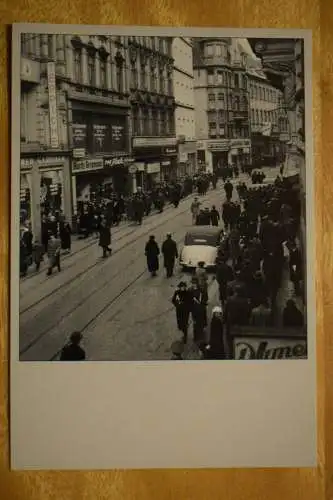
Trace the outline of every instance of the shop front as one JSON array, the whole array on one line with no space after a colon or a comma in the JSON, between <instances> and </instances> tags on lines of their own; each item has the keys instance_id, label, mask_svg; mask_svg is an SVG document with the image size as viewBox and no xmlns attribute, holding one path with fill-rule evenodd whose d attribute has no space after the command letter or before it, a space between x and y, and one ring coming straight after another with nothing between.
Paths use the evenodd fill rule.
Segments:
<instances>
[{"instance_id":1,"label":"shop front","mask_svg":"<svg viewBox=\"0 0 333 500\"><path fill-rule=\"evenodd\" d=\"M41 234L41 222L43 215L55 215L58 213L64 216L67 220L71 220L71 203L70 182L69 159L65 156L45 156L39 155L38 157L22 158L20 164L20 223L24 225L28 220L31 224L33 233L36 238L40 238Z\"/></svg>"},{"instance_id":2,"label":"shop front","mask_svg":"<svg viewBox=\"0 0 333 500\"><path fill-rule=\"evenodd\" d=\"M128 169L133 161L130 156L128 134L128 109L114 106L102 107L90 104L89 111L82 102L72 101L72 122L71 126L72 146L72 187L73 213L77 213L78 205L93 201L97 198L109 198L112 193L127 194L130 190L130 179Z\"/></svg>"},{"instance_id":3,"label":"shop front","mask_svg":"<svg viewBox=\"0 0 333 500\"><path fill-rule=\"evenodd\" d=\"M307 337L305 328L295 329L297 328L283 328L282 332L280 328L273 327L267 328L239 327L235 327L235 331L231 332L233 356L234 360L275 360L298 359L307 359Z\"/></svg>"},{"instance_id":4,"label":"shop front","mask_svg":"<svg viewBox=\"0 0 333 500\"><path fill-rule=\"evenodd\" d=\"M195 173L197 166L197 145L196 141L190 141L179 144L178 155L178 160L177 177L182 178L187 175L191 176Z\"/></svg>"},{"instance_id":5,"label":"shop front","mask_svg":"<svg viewBox=\"0 0 333 500\"><path fill-rule=\"evenodd\" d=\"M149 138L139 137L133 139L133 155L135 159L135 165L140 165L140 170L135 172L136 180L137 181L137 175L141 176L142 168L142 163L144 166L144 179L143 184L144 189L151 189L153 186L162 182L168 182L177 179L177 173L178 146L176 138L163 137L159 138Z\"/></svg>"},{"instance_id":6,"label":"shop front","mask_svg":"<svg viewBox=\"0 0 333 500\"><path fill-rule=\"evenodd\" d=\"M222 168L228 165L228 161L229 141L228 139L224 139L220 140L210 140L207 145L207 148L211 156L212 172L216 173Z\"/></svg>"},{"instance_id":7,"label":"shop front","mask_svg":"<svg viewBox=\"0 0 333 500\"><path fill-rule=\"evenodd\" d=\"M251 164L251 139L232 139L228 142L230 143L230 147L228 155L228 164L235 165L241 168L244 166Z\"/></svg>"}]
</instances>

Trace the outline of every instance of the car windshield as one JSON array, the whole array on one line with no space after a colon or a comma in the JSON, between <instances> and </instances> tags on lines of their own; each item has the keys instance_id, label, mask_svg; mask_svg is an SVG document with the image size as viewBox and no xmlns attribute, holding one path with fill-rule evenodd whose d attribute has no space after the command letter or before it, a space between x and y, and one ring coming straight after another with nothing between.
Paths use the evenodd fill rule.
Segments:
<instances>
[{"instance_id":1,"label":"car windshield","mask_svg":"<svg viewBox=\"0 0 333 500\"><path fill-rule=\"evenodd\" d=\"M200 234L201 233L195 234L191 233L187 233L185 237L185 246L201 245L206 246L210 246L214 247L217 246L219 239L219 235L217 234L204 234L206 233Z\"/></svg>"}]
</instances>

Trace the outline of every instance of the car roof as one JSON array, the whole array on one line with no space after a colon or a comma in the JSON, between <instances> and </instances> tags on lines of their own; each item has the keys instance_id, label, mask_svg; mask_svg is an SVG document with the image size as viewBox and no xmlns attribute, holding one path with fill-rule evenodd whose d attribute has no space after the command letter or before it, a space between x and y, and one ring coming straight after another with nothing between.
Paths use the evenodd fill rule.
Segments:
<instances>
[{"instance_id":1,"label":"car roof","mask_svg":"<svg viewBox=\"0 0 333 500\"><path fill-rule=\"evenodd\" d=\"M217 235L222 232L222 228L218 228L210 226L196 226L198 227L194 227L185 234L190 235Z\"/></svg>"}]
</instances>

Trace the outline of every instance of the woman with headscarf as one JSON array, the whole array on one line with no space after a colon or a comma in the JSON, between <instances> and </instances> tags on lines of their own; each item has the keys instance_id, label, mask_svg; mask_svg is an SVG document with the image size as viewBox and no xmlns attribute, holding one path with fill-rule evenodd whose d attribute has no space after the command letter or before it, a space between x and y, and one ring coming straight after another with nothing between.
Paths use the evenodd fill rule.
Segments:
<instances>
[{"instance_id":1,"label":"woman with headscarf","mask_svg":"<svg viewBox=\"0 0 333 500\"><path fill-rule=\"evenodd\" d=\"M217 306L212 309L212 317L210 325L210 336L208 345L206 347L206 359L217 360L226 359L226 352L224 342L224 331L223 316L222 307Z\"/></svg>"},{"instance_id":2,"label":"woman with headscarf","mask_svg":"<svg viewBox=\"0 0 333 500\"><path fill-rule=\"evenodd\" d=\"M159 268L159 256L160 252L159 247L156 241L155 240L155 236L151 235L145 247L145 255L147 260L147 264L148 270L151 273L152 277L155 277Z\"/></svg>"}]
</instances>

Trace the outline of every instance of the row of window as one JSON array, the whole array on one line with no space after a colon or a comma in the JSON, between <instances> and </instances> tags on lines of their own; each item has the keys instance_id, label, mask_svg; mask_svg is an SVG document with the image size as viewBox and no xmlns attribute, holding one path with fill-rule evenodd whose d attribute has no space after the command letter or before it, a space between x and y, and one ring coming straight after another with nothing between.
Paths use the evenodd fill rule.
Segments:
<instances>
[{"instance_id":1,"label":"row of window","mask_svg":"<svg viewBox=\"0 0 333 500\"><path fill-rule=\"evenodd\" d=\"M236 96L229 93L228 95L222 92L216 94L210 93L208 95L208 105L210 109L219 108L231 109L229 110L248 111L248 99L246 95L240 96Z\"/></svg>"},{"instance_id":2,"label":"row of window","mask_svg":"<svg viewBox=\"0 0 333 500\"><path fill-rule=\"evenodd\" d=\"M209 122L209 130L208 132L209 138L228 138L232 139L237 138L250 138L250 129L248 125L241 126L234 124L230 124L226 125L222 122Z\"/></svg>"},{"instance_id":3,"label":"row of window","mask_svg":"<svg viewBox=\"0 0 333 500\"><path fill-rule=\"evenodd\" d=\"M128 41L149 49L155 51L157 51L166 55L171 56L172 50L172 37L151 37L147 36L143 37L133 36L128 36Z\"/></svg>"},{"instance_id":4,"label":"row of window","mask_svg":"<svg viewBox=\"0 0 333 500\"><path fill-rule=\"evenodd\" d=\"M246 74L242 73L237 73L230 71L219 69L209 69L207 72L207 84L210 85L223 85L223 86L235 89L241 89L248 90L248 78Z\"/></svg>"},{"instance_id":5,"label":"row of window","mask_svg":"<svg viewBox=\"0 0 333 500\"><path fill-rule=\"evenodd\" d=\"M146 108L133 107L132 110L132 132L134 136L143 136L174 135L175 131L175 119L173 110L161 110L153 109L149 110Z\"/></svg>"},{"instance_id":6,"label":"row of window","mask_svg":"<svg viewBox=\"0 0 333 500\"><path fill-rule=\"evenodd\" d=\"M108 56L103 54L98 54L94 51L90 51L83 48L76 48L74 51L74 79L77 83L81 83L85 82L87 85L99 87L104 89L109 88L107 72ZM116 59L115 63L116 67L116 83L115 87L120 94L125 91L124 86L124 69L122 59ZM87 75L84 74L84 57L87 57ZM97 69L97 61L99 65Z\"/></svg>"},{"instance_id":7,"label":"row of window","mask_svg":"<svg viewBox=\"0 0 333 500\"><path fill-rule=\"evenodd\" d=\"M152 92L156 92L163 95L173 95L173 88L172 71L168 70L165 75L164 67L155 68L151 68L147 71L147 66L140 65L140 70L139 72L137 64L133 63L130 70L130 85L131 89L137 89L144 90Z\"/></svg>"},{"instance_id":8,"label":"row of window","mask_svg":"<svg viewBox=\"0 0 333 500\"><path fill-rule=\"evenodd\" d=\"M256 84L252 83L251 85L250 83L250 96L252 99L261 100L274 103L277 103L279 99L279 93L277 89L269 88Z\"/></svg>"}]
</instances>

